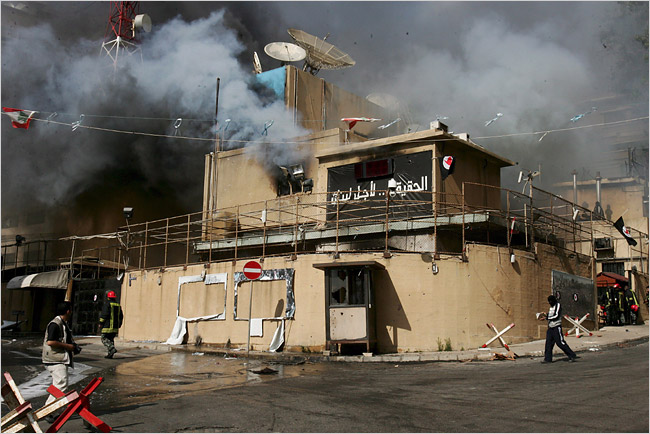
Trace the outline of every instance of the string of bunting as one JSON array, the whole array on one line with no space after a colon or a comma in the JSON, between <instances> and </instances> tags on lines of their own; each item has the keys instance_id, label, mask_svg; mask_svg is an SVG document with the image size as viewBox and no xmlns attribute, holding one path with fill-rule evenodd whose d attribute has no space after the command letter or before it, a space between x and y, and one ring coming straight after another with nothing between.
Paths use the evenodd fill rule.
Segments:
<instances>
[{"instance_id":1,"label":"string of bunting","mask_svg":"<svg viewBox=\"0 0 650 434\"><path fill-rule=\"evenodd\" d=\"M215 138L206 138L186 136L178 134L178 129L183 120L182 118L172 119L147 118L147 119L174 120L175 135L141 132L99 127L88 125L83 125L83 121L88 117L100 117L102 116L81 114L79 120L71 123L61 122L53 120L59 113L53 112L45 119L41 119L33 117L34 114L40 112L36 111L21 110L22 112L31 114L25 123L18 127L27 129L30 121L40 122L71 127L74 132L80 128L92 130L124 134L137 135L152 137L199 141L214 142ZM650 119L647 115L635 118L589 125L576 126L565 128L553 129L531 132L514 133L498 135L474 137L475 140L480 140L520 136L541 135L540 142L548 133L560 132L597 127L615 125ZM284 140L276 142L265 140L264 143L283 144L297 144L309 142L307 139L298 141L290 141ZM240 140L229 139L221 141L234 144L239 143L245 144L248 143L259 143L259 140ZM273 124L272 120L265 123L262 135L267 136L269 127ZM17 115L12 112L7 112L3 111L2 114L8 116L12 119L12 123L16 123L15 119ZM223 132L227 129L231 120L227 118ZM456 140L450 138L448 139L434 139L434 141L441 141ZM146 119L134 117L130 119ZM9 110L21 111L17 109L11 109ZM222 130L221 125L218 130Z\"/></svg>"}]
</instances>

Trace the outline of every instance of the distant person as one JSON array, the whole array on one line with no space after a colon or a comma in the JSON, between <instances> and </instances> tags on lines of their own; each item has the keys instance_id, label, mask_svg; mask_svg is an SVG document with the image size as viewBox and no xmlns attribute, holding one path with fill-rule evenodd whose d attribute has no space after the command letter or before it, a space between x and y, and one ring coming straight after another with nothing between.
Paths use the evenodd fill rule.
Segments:
<instances>
[{"instance_id":1,"label":"distant person","mask_svg":"<svg viewBox=\"0 0 650 434\"><path fill-rule=\"evenodd\" d=\"M62 302L57 305L56 311L57 315L48 325L45 334L42 350L42 361L46 368L50 373L52 377L52 384L61 391L65 393L68 386L68 367L73 368L73 354L79 354L82 350L74 341L73 336L68 324L72 316L72 307L70 302ZM46 405L57 399L52 395L50 395L46 401ZM48 420L53 421L52 416Z\"/></svg>"},{"instance_id":2,"label":"distant person","mask_svg":"<svg viewBox=\"0 0 650 434\"><path fill-rule=\"evenodd\" d=\"M615 308L615 325L625 325L625 292L623 288L620 284L616 283L613 285Z\"/></svg>"},{"instance_id":3,"label":"distant person","mask_svg":"<svg viewBox=\"0 0 650 434\"><path fill-rule=\"evenodd\" d=\"M634 325L636 324L639 305L637 300L636 295L629 287L626 287L625 292L625 312L626 320L627 324Z\"/></svg>"},{"instance_id":4,"label":"distant person","mask_svg":"<svg viewBox=\"0 0 650 434\"><path fill-rule=\"evenodd\" d=\"M562 314L561 306L557 299L554 295L549 295L548 300L550 307L548 314L542 313L539 318L541 320L546 319L548 322L548 327L546 335L545 351L543 363L552 363L552 355L554 346L556 345L568 356L569 362L574 362L578 356L572 351L564 339L561 326Z\"/></svg>"},{"instance_id":5,"label":"distant person","mask_svg":"<svg viewBox=\"0 0 650 434\"><path fill-rule=\"evenodd\" d=\"M107 292L105 300L102 309L101 316L99 322L99 331L101 334L101 340L107 351L105 358L112 358L117 351L114 345L114 339L118 332L118 330L121 326L123 321L123 313L120 305L117 301L115 292L111 290Z\"/></svg>"}]
</instances>

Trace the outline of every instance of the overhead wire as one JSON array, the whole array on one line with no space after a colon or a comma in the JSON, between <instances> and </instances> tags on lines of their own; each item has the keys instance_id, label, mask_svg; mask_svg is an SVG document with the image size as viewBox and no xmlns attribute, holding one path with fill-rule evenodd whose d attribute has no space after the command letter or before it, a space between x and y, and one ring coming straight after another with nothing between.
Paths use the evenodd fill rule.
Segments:
<instances>
[{"instance_id":1,"label":"overhead wire","mask_svg":"<svg viewBox=\"0 0 650 434\"><path fill-rule=\"evenodd\" d=\"M51 123L53 124L93 130L123 134L138 135L152 137L209 142L214 142L216 138L207 138L165 134L151 133L99 127L80 124L74 126L75 122L68 123L56 121L49 119L32 118L30 121ZM482 140L499 138L535 135L569 131L597 127L608 126L629 123L650 118L647 116L617 121L564 128L544 130L532 132L515 133L499 135L473 137L474 140ZM308 139L296 141L297 140L283 140L277 141L261 140L246 140L222 139L222 143L243 144L255 143L276 144L301 144L309 142ZM424 142L429 142L433 141L438 142L456 140L456 138L446 138L438 139L437 138L422 140ZM102 117L102 115L85 115L88 117ZM149 119L168 120L174 119L147 118ZM144 119L146 118L130 117L132 119ZM6 112L1 113L8 116ZM418 141L412 141L413 144Z\"/></svg>"}]
</instances>

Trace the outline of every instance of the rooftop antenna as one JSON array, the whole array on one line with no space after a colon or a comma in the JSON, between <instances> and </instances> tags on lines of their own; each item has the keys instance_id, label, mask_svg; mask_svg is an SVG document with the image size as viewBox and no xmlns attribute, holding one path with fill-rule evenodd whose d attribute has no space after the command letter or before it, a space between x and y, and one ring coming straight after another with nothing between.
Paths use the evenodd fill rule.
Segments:
<instances>
[{"instance_id":1,"label":"rooftop antenna","mask_svg":"<svg viewBox=\"0 0 650 434\"><path fill-rule=\"evenodd\" d=\"M259 74L263 72L259 58L256 51L255 53L254 51L254 60L253 58L254 71L252 71L256 74Z\"/></svg>"},{"instance_id":2,"label":"rooftop antenna","mask_svg":"<svg viewBox=\"0 0 650 434\"><path fill-rule=\"evenodd\" d=\"M307 53L305 49L295 44L283 42L273 42L266 45L264 48L265 53L269 56L277 60L281 61L282 66L292 62L300 61L306 59Z\"/></svg>"},{"instance_id":3,"label":"rooftop antenna","mask_svg":"<svg viewBox=\"0 0 650 434\"><path fill-rule=\"evenodd\" d=\"M302 69L306 72L309 67L309 71L312 75L316 75L320 69L339 69L354 66L356 62L346 53L342 51L333 45L325 41L329 34L322 39L301 30L290 28L288 32L298 45L302 47L306 52L306 59Z\"/></svg>"},{"instance_id":4,"label":"rooftop antenna","mask_svg":"<svg viewBox=\"0 0 650 434\"><path fill-rule=\"evenodd\" d=\"M526 181L522 190L522 194L526 193L525 192L526 186L529 185L530 187L530 191L529 195L532 199L532 183L534 178L541 175L541 170L537 170L533 171L528 171L528 174L525 174L524 171L520 171L519 174L518 179L518 183L520 183L525 179Z\"/></svg>"},{"instance_id":5,"label":"rooftop antenna","mask_svg":"<svg viewBox=\"0 0 650 434\"><path fill-rule=\"evenodd\" d=\"M130 56L139 53L142 61L142 55L136 31L142 30L145 32L150 32L152 28L151 18L145 14L139 14L139 2L117 1L111 1L109 17L107 28L100 52L111 58L113 62L114 72L117 68L119 59L125 54Z\"/></svg>"}]
</instances>

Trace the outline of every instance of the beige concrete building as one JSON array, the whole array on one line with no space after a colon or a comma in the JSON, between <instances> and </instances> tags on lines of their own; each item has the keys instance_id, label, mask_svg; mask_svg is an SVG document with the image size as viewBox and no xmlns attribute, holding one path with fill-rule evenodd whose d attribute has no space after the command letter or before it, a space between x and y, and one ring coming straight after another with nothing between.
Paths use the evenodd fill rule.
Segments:
<instances>
[{"instance_id":1,"label":"beige concrete building","mask_svg":"<svg viewBox=\"0 0 650 434\"><path fill-rule=\"evenodd\" d=\"M536 320L535 313L548 310L547 295L558 294L568 315L595 314L595 264L590 243L591 227L574 224L570 202L536 188L535 196L553 204L550 210L534 208L531 196L500 188L500 169L515 163L474 144L467 135L451 135L444 124L434 123L429 131L395 132L386 137L368 122L358 131L340 124L340 116L380 116L381 109L354 95L334 90L320 79L289 67L280 73L285 104L299 119L321 119L311 135L294 139L296 159L281 167L270 164L263 144L208 154L205 163L204 204L200 213L131 226L130 270L124 280L121 297L126 318L121 334L125 339L214 344L259 350L412 352L479 347L495 335L488 323L500 330L511 324L516 325L504 336L507 342L524 342L542 337L547 325ZM261 279L251 281L243 272L250 260L261 265ZM346 113L346 104L355 110Z\"/></svg>"}]
</instances>

